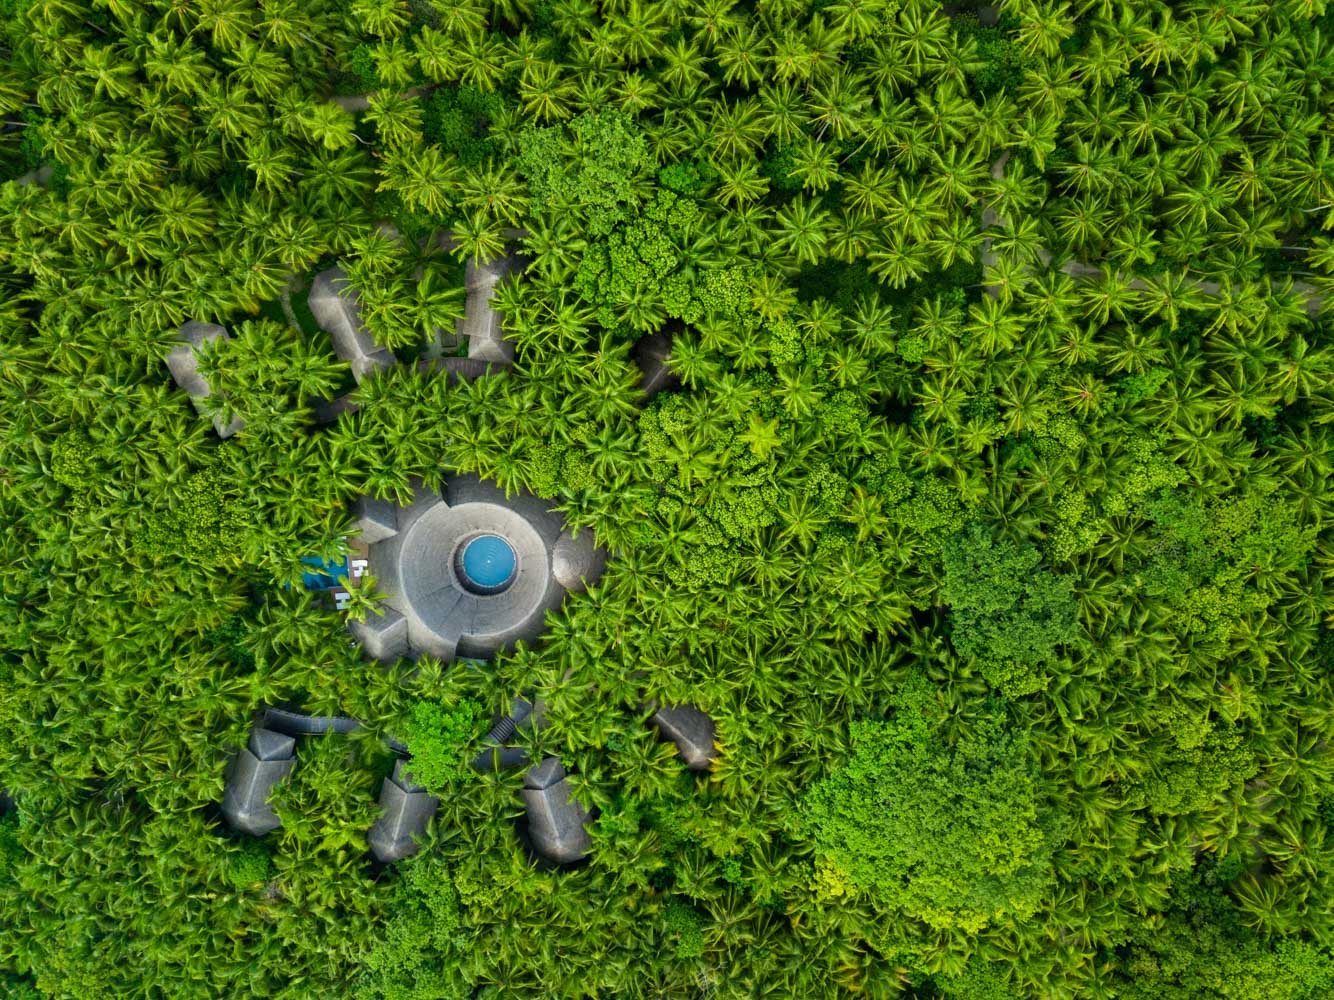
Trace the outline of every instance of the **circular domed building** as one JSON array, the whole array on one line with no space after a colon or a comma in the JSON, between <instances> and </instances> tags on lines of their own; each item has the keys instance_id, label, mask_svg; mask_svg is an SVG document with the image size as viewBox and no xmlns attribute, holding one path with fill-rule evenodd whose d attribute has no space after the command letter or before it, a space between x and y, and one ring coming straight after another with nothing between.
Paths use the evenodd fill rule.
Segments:
<instances>
[{"instance_id":1,"label":"circular domed building","mask_svg":"<svg viewBox=\"0 0 1334 1000\"><path fill-rule=\"evenodd\" d=\"M368 615L366 623L349 623L369 657L384 660L428 654L446 660L456 657L483 658L541 634L546 611L559 607L567 593L580 591L598 579L605 563L605 552L593 546L591 530L582 530L577 538L565 529L563 516L549 509L544 501L528 492L507 498L499 487L473 476L450 477L440 494L420 487L408 507L365 497L354 508L363 541L369 544L369 570L386 596L382 616Z\"/></svg>"}]
</instances>

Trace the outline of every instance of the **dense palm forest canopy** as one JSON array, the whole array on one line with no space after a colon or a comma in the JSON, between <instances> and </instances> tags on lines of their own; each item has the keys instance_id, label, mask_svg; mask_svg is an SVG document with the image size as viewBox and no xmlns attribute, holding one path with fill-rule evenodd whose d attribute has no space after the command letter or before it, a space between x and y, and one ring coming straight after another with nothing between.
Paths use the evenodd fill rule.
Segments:
<instances>
[{"instance_id":1,"label":"dense palm forest canopy","mask_svg":"<svg viewBox=\"0 0 1334 1000\"><path fill-rule=\"evenodd\" d=\"M1334 450L1334 14L1322 0L1005 0L998 11L912 0L0 0L0 623L0 992L27 1000L614 998L1317 1000L1334 994L1334 638L1330 615ZM539 494L612 553L601 582L551 615L542 641L485 661L370 663L349 642L344 617L300 586L303 556L339 554L359 495L399 498L460 472ZM311 275L337 262L357 289L366 326L404 361L463 311L463 265L511 246L528 262L495 299L517 353L514 367L469 382L404 363L362 382L339 420L317 427L311 407L353 385L304 303ZM520 695L544 698L549 725L522 738L563 760L578 799L595 812L590 858L562 869L535 861L516 834L522 773L460 767L494 713ZM227 760L263 705L361 718L362 730L309 738L274 803L283 828L261 839L231 831L218 814ZM419 854L397 865L373 865L365 847L393 737L408 740L442 802ZM221 417L245 424L225 441L173 383L163 362L186 320L221 323L232 335L201 361ZM651 701L698 705L716 720L718 758L694 775L645 722ZM631 349L647 333L671 334L675 386L646 401Z\"/></svg>"}]
</instances>

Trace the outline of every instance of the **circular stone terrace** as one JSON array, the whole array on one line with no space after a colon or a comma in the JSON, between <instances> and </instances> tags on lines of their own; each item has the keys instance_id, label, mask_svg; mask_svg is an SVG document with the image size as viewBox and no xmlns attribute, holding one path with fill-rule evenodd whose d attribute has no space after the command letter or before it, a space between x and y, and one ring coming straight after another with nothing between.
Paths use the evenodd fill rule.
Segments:
<instances>
[{"instance_id":1,"label":"circular stone terrace","mask_svg":"<svg viewBox=\"0 0 1334 1000\"><path fill-rule=\"evenodd\" d=\"M368 615L366 621L349 625L369 656L382 660L427 654L446 660L459 656L485 658L521 639L532 642L541 635L546 611L559 607L567 593L581 591L601 575L605 554L592 545L591 531L583 530L576 539L564 527L564 518L536 496L524 492L507 498L501 488L470 475L449 478L441 494L419 487L407 507L363 497L355 509L363 540L369 544L369 570L386 596L382 616Z\"/></svg>"}]
</instances>

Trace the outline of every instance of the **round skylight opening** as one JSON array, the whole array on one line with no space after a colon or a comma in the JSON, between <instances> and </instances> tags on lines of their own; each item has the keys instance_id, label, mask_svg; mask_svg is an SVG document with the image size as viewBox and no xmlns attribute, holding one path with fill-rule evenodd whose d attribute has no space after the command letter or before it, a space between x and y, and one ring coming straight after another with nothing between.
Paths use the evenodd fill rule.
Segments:
<instances>
[{"instance_id":1,"label":"round skylight opening","mask_svg":"<svg viewBox=\"0 0 1334 1000\"><path fill-rule=\"evenodd\" d=\"M514 549L508 541L496 534L487 533L475 536L462 544L457 558L456 569L461 582L471 592L481 594L493 594L502 592L513 582L517 568L517 557Z\"/></svg>"}]
</instances>

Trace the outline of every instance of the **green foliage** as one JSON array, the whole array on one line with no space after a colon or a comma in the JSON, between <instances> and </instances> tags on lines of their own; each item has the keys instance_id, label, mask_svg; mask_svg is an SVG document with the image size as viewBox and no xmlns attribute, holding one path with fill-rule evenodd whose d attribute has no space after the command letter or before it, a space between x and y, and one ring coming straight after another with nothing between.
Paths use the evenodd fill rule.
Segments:
<instances>
[{"instance_id":1,"label":"green foliage","mask_svg":"<svg viewBox=\"0 0 1334 1000\"><path fill-rule=\"evenodd\" d=\"M1163 492L1142 507L1155 543L1153 556L1146 561L1135 581L1149 593L1178 605L1182 627L1216 639L1228 639L1247 612L1263 610L1271 600L1265 582L1276 574L1301 569L1315 544L1315 529L1300 524L1295 508L1258 491L1205 504L1199 497Z\"/></svg>"},{"instance_id":2,"label":"green foliage","mask_svg":"<svg viewBox=\"0 0 1334 1000\"><path fill-rule=\"evenodd\" d=\"M1239 921L1225 894L1231 878L1222 865L1204 857L1195 870L1179 876L1174 887L1170 920L1162 931L1139 930L1124 949L1127 978L1122 994L1130 1000L1196 1000L1200 998L1234 998L1241 1000L1316 1000L1334 991L1334 956L1309 942L1295 940L1265 941L1254 937Z\"/></svg>"},{"instance_id":3,"label":"green foliage","mask_svg":"<svg viewBox=\"0 0 1334 1000\"><path fill-rule=\"evenodd\" d=\"M414 780L432 790L443 789L468 774L470 757L468 751L479 738L484 716L482 706L471 699L465 699L451 706L436 702L420 701L413 703L402 727L401 737L408 747L412 757L410 773Z\"/></svg>"},{"instance_id":4,"label":"green foliage","mask_svg":"<svg viewBox=\"0 0 1334 1000\"><path fill-rule=\"evenodd\" d=\"M834 897L846 894L870 900L877 908L908 913L935 928L976 933L991 923L1026 920L1034 914L1053 881L1052 853L1059 838L1059 823L1045 796L1029 745L997 720L951 746L932 733L928 720L908 711L887 722L857 722L852 725L852 751L849 759L813 788L805 801L803 822L813 835L821 891Z\"/></svg>"},{"instance_id":5,"label":"green foliage","mask_svg":"<svg viewBox=\"0 0 1334 1000\"><path fill-rule=\"evenodd\" d=\"M42 129L48 118L44 115L30 109L23 115L23 127L19 144L19 169L24 171L37 169L46 157L46 144Z\"/></svg>"},{"instance_id":6,"label":"green foliage","mask_svg":"<svg viewBox=\"0 0 1334 1000\"><path fill-rule=\"evenodd\" d=\"M86 434L76 431L68 431L52 442L50 463L52 478L73 492L83 492L94 485L97 475L97 462L94 444Z\"/></svg>"},{"instance_id":7,"label":"green foliage","mask_svg":"<svg viewBox=\"0 0 1334 1000\"><path fill-rule=\"evenodd\" d=\"M692 160L668 164L660 169L657 176L658 182L661 186L686 198L695 198L701 196L713 180L717 179L717 172L706 162Z\"/></svg>"},{"instance_id":8,"label":"green foliage","mask_svg":"<svg viewBox=\"0 0 1334 1000\"><path fill-rule=\"evenodd\" d=\"M1024 70L1028 62L1012 32L1013 22L996 26L982 25L975 16L964 15L954 19L955 34L961 42L974 41L977 47L977 59L981 65L972 75L972 82L983 95L1015 90L1023 80Z\"/></svg>"},{"instance_id":9,"label":"green foliage","mask_svg":"<svg viewBox=\"0 0 1334 1000\"><path fill-rule=\"evenodd\" d=\"M1155 719L1170 739L1159 753L1159 767L1155 776L1132 782L1133 791L1143 799L1148 809L1157 814L1170 816L1194 814L1204 810L1215 799L1225 796L1255 776L1257 764L1254 754L1244 743L1242 730L1205 719L1189 718L1178 707L1168 707Z\"/></svg>"},{"instance_id":10,"label":"green foliage","mask_svg":"<svg viewBox=\"0 0 1334 1000\"><path fill-rule=\"evenodd\" d=\"M5 990L4 995L10 1000L44 1000L45 996L28 976L18 976L8 973L0 972L0 986Z\"/></svg>"},{"instance_id":11,"label":"green foliage","mask_svg":"<svg viewBox=\"0 0 1334 1000\"><path fill-rule=\"evenodd\" d=\"M5 877L10 877L22 856L23 850L19 840L19 817L17 812L11 811L0 817L0 868L3 872Z\"/></svg>"},{"instance_id":12,"label":"green foliage","mask_svg":"<svg viewBox=\"0 0 1334 1000\"><path fill-rule=\"evenodd\" d=\"M177 497L168 499L164 507L149 514L135 543L146 553L157 559L175 559L215 564L234 559L239 547L237 536L245 530L245 522L234 492L219 469L206 469L189 476Z\"/></svg>"},{"instance_id":13,"label":"green foliage","mask_svg":"<svg viewBox=\"0 0 1334 1000\"><path fill-rule=\"evenodd\" d=\"M230 885L239 890L253 890L269 880L273 871L272 858L261 842L249 842L243 844L237 849L227 853L223 870L223 877Z\"/></svg>"},{"instance_id":14,"label":"green foliage","mask_svg":"<svg viewBox=\"0 0 1334 1000\"><path fill-rule=\"evenodd\" d=\"M761 162L761 173L769 180L771 189L784 194L792 194L801 190L802 186L800 178L794 174L797 158L797 148L791 144L773 149Z\"/></svg>"},{"instance_id":15,"label":"green foliage","mask_svg":"<svg viewBox=\"0 0 1334 1000\"><path fill-rule=\"evenodd\" d=\"M254 623L241 615L234 615L204 636L208 646L237 667L243 669L253 669L256 664L253 646Z\"/></svg>"},{"instance_id":16,"label":"green foliage","mask_svg":"<svg viewBox=\"0 0 1334 1000\"><path fill-rule=\"evenodd\" d=\"M482 91L475 87L466 85L457 87L441 87L434 90L426 104L423 116L423 132L426 138L437 144L443 149L457 155L461 164L470 167L476 166L500 149L490 130L493 122L500 118L504 107L503 99L499 93Z\"/></svg>"},{"instance_id":17,"label":"green foliage","mask_svg":"<svg viewBox=\"0 0 1334 1000\"><path fill-rule=\"evenodd\" d=\"M661 189L633 222L610 233L606 240L589 248L575 276L575 288L588 300L602 307L598 317L604 326L615 327L621 315L634 329L650 329L661 322L663 314L697 323L705 314L705 308L689 275L680 269L685 260L681 249L701 213L696 202ZM735 304L735 296L729 296L721 278L715 279L707 294L721 309ZM641 307L644 302L661 302L661 312Z\"/></svg>"},{"instance_id":18,"label":"green foliage","mask_svg":"<svg viewBox=\"0 0 1334 1000\"><path fill-rule=\"evenodd\" d=\"M0 0L0 515L9 545L0 585L0 788L20 791L22 823L0 822L0 992L67 998L543 997L1059 998L1309 1000L1331 994L1334 650L1330 598L1334 356L1325 301L1334 285L1334 168L1326 135L1334 99L1334 16L1323 3L1009 4L995 28L931 0L768 0L716 3ZM363 663L340 616L290 582L300 553L343 551L356 496L400 496L458 470L538 493L612 553L603 577L547 617L541 639L487 663ZM467 795L443 795L422 855L407 865L371 866L365 846L394 737L419 703L440 712L425 737L452 776L486 721L459 706L500 705L520 691L542 695L549 724L518 739L566 761L576 795L599 810L589 862L561 871L535 866L516 838L521 774L468 775ZM303 741L262 852L217 825L225 762L260 707L278 703L365 720L355 737ZM507 373L458 382L423 365L463 309L463 260L507 249L524 260L493 296L517 355ZM348 272L366 329L404 364L357 384L304 302L310 276L336 263ZM704 707L717 723L717 756L707 773L690 773L640 711L649 699ZM219 322L233 338L200 360L212 392L197 413L162 365L184 321ZM633 346L644 333L671 336L670 381L647 401ZM313 425L312 404L352 393L336 423ZM211 421L236 414L245 430L220 440ZM873 774L899 775L882 810Z\"/></svg>"},{"instance_id":19,"label":"green foliage","mask_svg":"<svg viewBox=\"0 0 1334 1000\"><path fill-rule=\"evenodd\" d=\"M1158 367L1139 374L1127 376L1115 385L1116 400L1126 406L1133 406L1155 395L1159 388L1170 379L1171 373L1167 368Z\"/></svg>"},{"instance_id":20,"label":"green foliage","mask_svg":"<svg viewBox=\"0 0 1334 1000\"><path fill-rule=\"evenodd\" d=\"M365 1000L451 1000L469 995L452 961L442 962L442 958L454 956L465 945L466 935L462 933L459 897L449 868L438 861L421 858L406 862L388 907L391 915L374 942L368 942L363 961L365 973L354 995Z\"/></svg>"},{"instance_id":21,"label":"green foliage","mask_svg":"<svg viewBox=\"0 0 1334 1000\"><path fill-rule=\"evenodd\" d=\"M587 111L568 124L527 130L520 136L518 165L527 177L530 193L539 209L578 212L590 236L605 236L633 211L640 199L636 183L652 162L642 135L627 115L609 110L597 112Z\"/></svg>"},{"instance_id":22,"label":"green foliage","mask_svg":"<svg viewBox=\"0 0 1334 1000\"><path fill-rule=\"evenodd\" d=\"M987 677L1008 694L1026 694L1044 687L1044 680L1037 669L1051 660L1058 646L1072 644L1078 635L1072 580L1040 568L1041 554L1034 546L996 536L981 524L973 524L951 537L944 547L941 597L950 607L952 642L961 655L982 660Z\"/></svg>"},{"instance_id":23,"label":"green foliage","mask_svg":"<svg viewBox=\"0 0 1334 1000\"><path fill-rule=\"evenodd\" d=\"M922 537L922 552L933 554L940 551L947 539L957 535L964 525L968 513L957 494L940 478L929 475L915 476L879 461L865 464L859 469L858 480L880 498L885 513L890 522L904 531Z\"/></svg>"},{"instance_id":24,"label":"green foliage","mask_svg":"<svg viewBox=\"0 0 1334 1000\"><path fill-rule=\"evenodd\" d=\"M826 259L814 265L807 265L799 274L797 279L799 292L803 299L827 298L846 311L852 310L858 302L869 298L880 298L883 294L882 287L864 261L850 263L835 259ZM915 362L922 360L920 356L907 359Z\"/></svg>"},{"instance_id":25,"label":"green foliage","mask_svg":"<svg viewBox=\"0 0 1334 1000\"><path fill-rule=\"evenodd\" d=\"M574 494L591 489L596 485L596 477L591 466L579 448L545 444L539 444L534 450L529 473L529 486L539 496L552 499L562 492Z\"/></svg>"},{"instance_id":26,"label":"green foliage","mask_svg":"<svg viewBox=\"0 0 1334 1000\"><path fill-rule=\"evenodd\" d=\"M381 84L375 65L373 51L371 46L363 43L351 51L349 62L349 70L354 79L354 85L362 91L376 90Z\"/></svg>"},{"instance_id":27,"label":"green foliage","mask_svg":"<svg viewBox=\"0 0 1334 1000\"><path fill-rule=\"evenodd\" d=\"M1019 1000L1020 994L1016 992L1003 964L992 962L975 961L970 961L962 973L937 975L932 979L941 990L945 1000Z\"/></svg>"},{"instance_id":28,"label":"green foliage","mask_svg":"<svg viewBox=\"0 0 1334 1000\"><path fill-rule=\"evenodd\" d=\"M686 903L672 902L667 905L662 918L664 931L668 940L672 943L673 953L677 959L686 960L700 957L705 950L704 921L699 912Z\"/></svg>"}]
</instances>

